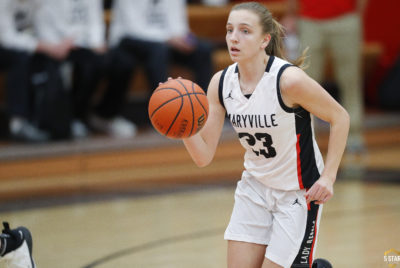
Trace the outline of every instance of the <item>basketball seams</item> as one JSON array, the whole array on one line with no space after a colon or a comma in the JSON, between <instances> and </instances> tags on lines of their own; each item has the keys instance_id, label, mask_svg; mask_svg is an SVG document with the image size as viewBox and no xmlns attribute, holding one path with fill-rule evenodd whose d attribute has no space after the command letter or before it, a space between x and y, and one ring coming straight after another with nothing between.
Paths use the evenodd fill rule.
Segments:
<instances>
[{"instance_id":1,"label":"basketball seams","mask_svg":"<svg viewBox=\"0 0 400 268\"><path fill-rule=\"evenodd\" d=\"M207 117L208 117L208 113L206 108L205 108L203 104L199 99L197 95L199 94L194 94L196 99L199 103L200 105L203 109ZM193 92L193 94L195 89L194 84L194 82L192 85ZM207 96L207 95L202 93L202 94L199 95L203 95Z\"/></svg>"},{"instance_id":2,"label":"basketball seams","mask_svg":"<svg viewBox=\"0 0 400 268\"><path fill-rule=\"evenodd\" d=\"M168 87L169 88L160 88L154 91L153 94L162 90L172 90L178 93L180 95L176 97L169 100L170 101L165 102L159 106L155 109L153 111L150 116L151 119L157 111L165 105L179 98L182 98L186 96L193 95L207 95L201 92L194 92L192 93L188 92L187 94L183 94L178 90L176 88L172 88ZM193 111L193 106L192 109Z\"/></svg>"},{"instance_id":3,"label":"basketball seams","mask_svg":"<svg viewBox=\"0 0 400 268\"><path fill-rule=\"evenodd\" d=\"M195 114L194 109L193 102L190 96L189 91L186 87L184 83L182 83L182 81L178 79L176 81L181 84L186 91L187 93L188 99L189 97L191 107L192 115L192 123L191 132L190 130L189 136L191 136L193 132L195 121ZM192 85L192 87L194 83L192 82L191 81Z\"/></svg>"},{"instance_id":4,"label":"basketball seams","mask_svg":"<svg viewBox=\"0 0 400 268\"><path fill-rule=\"evenodd\" d=\"M167 130L164 135L167 136L167 135L171 129L178 117L184 105L184 99L183 97L179 97L181 98L181 105L175 116Z\"/></svg>"},{"instance_id":5,"label":"basketball seams","mask_svg":"<svg viewBox=\"0 0 400 268\"><path fill-rule=\"evenodd\" d=\"M198 99L197 96L196 95L206 95L202 93L197 93L197 92L195 93L190 93L181 95L167 101L160 105L151 113L150 118L152 118L155 113L161 108L167 104L180 98L182 98L186 96L193 95L195 95L196 96L196 99ZM200 103L203 107L204 109L204 107L199 100ZM207 115L207 112L206 113Z\"/></svg>"},{"instance_id":6,"label":"basketball seams","mask_svg":"<svg viewBox=\"0 0 400 268\"><path fill-rule=\"evenodd\" d=\"M154 110L151 115L150 118L152 118L157 111L169 103L174 101L180 98L180 99L184 99L183 98L182 96L177 96L179 97L176 97L165 102L160 105L155 109Z\"/></svg>"}]
</instances>

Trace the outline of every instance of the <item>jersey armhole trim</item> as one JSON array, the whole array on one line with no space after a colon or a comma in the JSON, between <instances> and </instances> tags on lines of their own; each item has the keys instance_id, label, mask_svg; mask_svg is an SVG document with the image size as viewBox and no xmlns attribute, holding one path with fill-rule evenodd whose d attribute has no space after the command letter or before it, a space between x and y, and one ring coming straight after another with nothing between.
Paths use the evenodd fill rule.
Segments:
<instances>
[{"instance_id":1,"label":"jersey armhole trim","mask_svg":"<svg viewBox=\"0 0 400 268\"><path fill-rule=\"evenodd\" d=\"M275 59L275 56L271 55L269 58L269 59L266 66L265 72L269 72Z\"/></svg>"},{"instance_id":2,"label":"jersey armhole trim","mask_svg":"<svg viewBox=\"0 0 400 268\"><path fill-rule=\"evenodd\" d=\"M280 69L277 76L277 82L276 80L277 85L276 86L278 99L281 107L283 110L289 113L293 113L303 111L301 110L305 110L301 107L294 108L286 106L282 98L280 86L280 79L283 72L286 68L294 66L295 68L295 65L289 64L284 64Z\"/></svg>"},{"instance_id":3,"label":"jersey armhole trim","mask_svg":"<svg viewBox=\"0 0 400 268\"><path fill-rule=\"evenodd\" d=\"M223 99L223 86L225 75L228 69L228 67L226 67L223 71L220 77L218 89L218 92L219 100L221 104L224 108L226 110Z\"/></svg>"}]
</instances>

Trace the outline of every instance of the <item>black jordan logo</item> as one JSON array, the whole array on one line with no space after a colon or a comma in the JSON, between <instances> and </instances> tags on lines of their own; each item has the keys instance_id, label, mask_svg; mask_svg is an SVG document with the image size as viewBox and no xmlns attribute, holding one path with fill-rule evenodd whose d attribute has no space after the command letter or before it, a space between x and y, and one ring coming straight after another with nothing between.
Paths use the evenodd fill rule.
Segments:
<instances>
[{"instance_id":1,"label":"black jordan logo","mask_svg":"<svg viewBox=\"0 0 400 268\"><path fill-rule=\"evenodd\" d=\"M225 99L230 99L228 98L232 99L234 98L230 95L232 95L232 90L231 90L228 95Z\"/></svg>"},{"instance_id":2,"label":"black jordan logo","mask_svg":"<svg viewBox=\"0 0 400 268\"><path fill-rule=\"evenodd\" d=\"M297 197L295 201L294 201L292 205L299 204L297 205L302 206L299 202L299 201Z\"/></svg>"}]
</instances>

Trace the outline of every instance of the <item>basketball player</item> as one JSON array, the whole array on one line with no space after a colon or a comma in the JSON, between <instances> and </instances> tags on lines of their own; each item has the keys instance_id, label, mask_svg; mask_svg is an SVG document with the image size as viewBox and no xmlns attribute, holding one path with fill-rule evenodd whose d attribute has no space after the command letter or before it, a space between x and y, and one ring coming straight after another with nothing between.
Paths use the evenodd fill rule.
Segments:
<instances>
[{"instance_id":1,"label":"basketball player","mask_svg":"<svg viewBox=\"0 0 400 268\"><path fill-rule=\"evenodd\" d=\"M14 229L10 229L8 222L3 222L4 228L0 236L0 267L11 268L36 268L34 261L32 257L32 239L30 231L24 227L19 227Z\"/></svg>"},{"instance_id":2,"label":"basketball player","mask_svg":"<svg viewBox=\"0 0 400 268\"><path fill-rule=\"evenodd\" d=\"M205 126L197 135L183 140L186 147L197 166L205 166L210 163L215 153L223 125L226 113L238 135L240 141L246 150L244 161L245 169L235 191L235 203L230 222L225 233L225 238L228 242L228 267L331 267L327 261L321 260L317 263L313 262L319 223L322 207L333 195L333 186L346 142L349 128L349 114L322 87L294 65L301 66L304 56L293 65L282 59L282 28L272 17L270 12L261 4L254 2L247 2L233 6L228 18L226 40L233 64L213 76L208 89L208 95L210 114ZM330 123L330 136L325 166L313 132L311 118L312 114Z\"/></svg>"}]
</instances>

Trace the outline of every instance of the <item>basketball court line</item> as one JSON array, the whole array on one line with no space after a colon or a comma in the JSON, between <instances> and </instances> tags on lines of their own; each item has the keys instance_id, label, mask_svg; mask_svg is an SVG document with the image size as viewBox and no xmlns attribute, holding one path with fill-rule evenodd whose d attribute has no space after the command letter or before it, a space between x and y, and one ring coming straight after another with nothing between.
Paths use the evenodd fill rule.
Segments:
<instances>
[{"instance_id":1,"label":"basketball court line","mask_svg":"<svg viewBox=\"0 0 400 268\"><path fill-rule=\"evenodd\" d=\"M162 239L145 242L145 243L117 251L111 253L98 259L94 260L88 264L82 266L81 268L92 268L107 264L108 263L114 261L119 258L125 258L129 255L136 254L145 251L149 251L158 248L172 245L187 241L193 241L199 239L203 239L215 236L219 236L222 237L225 230L226 226L193 232L185 234L173 236ZM348 220L352 218L357 218L370 215L372 210L374 212L374 216L381 217L393 216L395 214L400 214L398 208L398 204L386 204L384 205L372 205L366 206L361 209L357 208L338 210L330 210L324 213L324 218L333 219L339 217L346 217Z\"/></svg>"},{"instance_id":2,"label":"basketball court line","mask_svg":"<svg viewBox=\"0 0 400 268\"><path fill-rule=\"evenodd\" d=\"M82 268L91 268L99 266L114 260L115 259L143 251L150 250L155 248L178 243L185 241L189 241L213 236L220 235L225 231L225 226L220 228L216 228L185 234L152 241L146 242L146 243L129 248L121 250L111 253L92 262L86 265L82 266Z\"/></svg>"}]
</instances>

